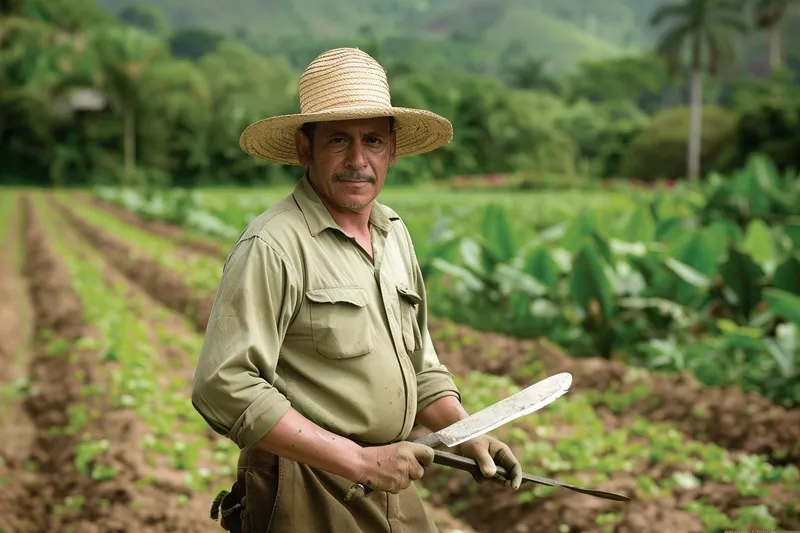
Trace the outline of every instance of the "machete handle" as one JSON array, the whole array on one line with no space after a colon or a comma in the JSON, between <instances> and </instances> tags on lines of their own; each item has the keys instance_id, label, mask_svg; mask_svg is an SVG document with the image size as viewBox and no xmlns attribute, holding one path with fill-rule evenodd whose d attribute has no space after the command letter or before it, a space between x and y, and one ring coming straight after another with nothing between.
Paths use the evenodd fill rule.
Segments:
<instances>
[{"instance_id":1,"label":"machete handle","mask_svg":"<svg viewBox=\"0 0 800 533\"><path fill-rule=\"evenodd\" d=\"M594 489L583 488L563 482L526 473L522 473L523 482L537 483L548 486L562 487L576 492L614 501L630 501L630 497L616 493ZM477 462L473 459L446 452L435 450L434 463L463 470L479 477L483 475ZM358 483L352 486L343 501L353 501L363 498L374 490ZM509 472L502 466L497 465L497 475L510 480Z\"/></svg>"},{"instance_id":2,"label":"machete handle","mask_svg":"<svg viewBox=\"0 0 800 533\"><path fill-rule=\"evenodd\" d=\"M522 473L523 482L529 482L552 486L561 487L581 493L607 499L618 501L629 501L631 497L611 492L579 487L563 482L526 473ZM439 451L435 451L435 456L434 463L452 467L467 471L479 477L483 475L477 462L473 459L450 453ZM510 474L503 466L497 465L497 475L510 480Z\"/></svg>"},{"instance_id":3,"label":"machete handle","mask_svg":"<svg viewBox=\"0 0 800 533\"><path fill-rule=\"evenodd\" d=\"M373 492L373 489L360 483L354 483L348 491L344 499L345 502L358 500ZM434 448L442 444L442 443L438 436L434 433L429 433L410 442L413 442ZM434 453L439 453L435 449Z\"/></svg>"}]
</instances>

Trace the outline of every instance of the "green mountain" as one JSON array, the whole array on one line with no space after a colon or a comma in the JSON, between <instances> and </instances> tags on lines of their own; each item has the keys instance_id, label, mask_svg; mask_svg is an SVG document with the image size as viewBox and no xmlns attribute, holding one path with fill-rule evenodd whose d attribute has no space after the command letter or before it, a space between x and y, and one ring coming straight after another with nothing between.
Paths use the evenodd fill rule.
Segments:
<instances>
[{"instance_id":1,"label":"green mountain","mask_svg":"<svg viewBox=\"0 0 800 533\"><path fill-rule=\"evenodd\" d=\"M172 28L201 27L242 36L266 49L292 52L303 43L318 50L319 43L348 45L359 38L372 35L382 41L401 42L414 47L439 45L445 53L450 51L457 62L480 56L493 57L495 63L501 55L531 55L542 58L555 70L570 68L582 59L614 57L647 45L648 37L640 22L644 6L656 4L659 0L499 0L349 0L345 2L330 2L326 0L230 0L224 3L213 0L150 0L148 4L160 9ZM114 14L131 4L130 0L96 0L101 5ZM148 2L136 2L140 7ZM388 50L399 48L389 45Z\"/></svg>"},{"instance_id":2,"label":"green mountain","mask_svg":"<svg viewBox=\"0 0 800 533\"><path fill-rule=\"evenodd\" d=\"M289 57L295 67L301 68L323 49L338 46L357 46L381 53L381 60L398 60L412 65L415 70L433 73L449 68L495 75L504 66L536 57L553 71L571 70L582 60L611 58L650 49L662 29L651 28L648 19L655 8L668 0L351 0L344 2L321 0L192 0L94 0L110 13L118 14L127 6L152 10L164 19L161 24L177 30L192 28L203 30L187 38L190 47L208 31L238 36L263 53L276 52ZM739 63L750 72L762 74L766 71L766 34L757 31L743 42ZM784 46L790 67L796 70L800 64L800 32L791 31L800 21L800 4L791 4L783 30Z\"/></svg>"}]
</instances>

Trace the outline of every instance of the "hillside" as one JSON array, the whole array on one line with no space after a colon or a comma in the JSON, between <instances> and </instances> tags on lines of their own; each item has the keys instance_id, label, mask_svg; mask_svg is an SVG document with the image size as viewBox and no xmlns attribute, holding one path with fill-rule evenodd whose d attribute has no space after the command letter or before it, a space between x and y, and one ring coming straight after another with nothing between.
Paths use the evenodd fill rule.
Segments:
<instances>
[{"instance_id":1,"label":"hillside","mask_svg":"<svg viewBox=\"0 0 800 533\"><path fill-rule=\"evenodd\" d=\"M647 43L645 34L637 23L641 8L633 9L639 0L595 0L590 3L580 0L418 0L412 2L397 0L354 0L347 2L326 2L319 0L298 0L291 2L256 0L233 0L223 3L207 0L195 0L191 9L183 0L150 0L149 4L161 9L169 23L175 28L202 27L246 36L265 49L279 48L288 53L296 51L295 47L320 42L349 45L354 38L371 33L381 38L413 39L434 45L458 43L461 60L488 53L495 60L502 54L529 54L546 58L552 68L559 70L572 67L580 59L611 57ZM98 4L115 14L130 0L97 0ZM644 4L652 4L657 0L646 0Z\"/></svg>"}]
</instances>

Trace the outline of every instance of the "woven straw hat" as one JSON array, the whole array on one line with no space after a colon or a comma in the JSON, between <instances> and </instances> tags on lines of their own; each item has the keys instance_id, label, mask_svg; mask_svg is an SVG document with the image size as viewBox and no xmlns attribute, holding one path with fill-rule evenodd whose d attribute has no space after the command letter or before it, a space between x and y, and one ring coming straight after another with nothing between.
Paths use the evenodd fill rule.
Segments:
<instances>
[{"instance_id":1,"label":"woven straw hat","mask_svg":"<svg viewBox=\"0 0 800 533\"><path fill-rule=\"evenodd\" d=\"M452 125L448 120L427 110L397 107L391 105L389 88L385 72L379 63L365 52L354 48L336 48L323 53L313 60L304 71L299 82L300 113L267 118L251 124L241 133L240 146L246 153L279 164L300 165L295 148L295 132L306 122L330 121L391 116L395 117L396 141L396 157L406 157L428 152L448 143L453 137Z\"/></svg>"}]
</instances>

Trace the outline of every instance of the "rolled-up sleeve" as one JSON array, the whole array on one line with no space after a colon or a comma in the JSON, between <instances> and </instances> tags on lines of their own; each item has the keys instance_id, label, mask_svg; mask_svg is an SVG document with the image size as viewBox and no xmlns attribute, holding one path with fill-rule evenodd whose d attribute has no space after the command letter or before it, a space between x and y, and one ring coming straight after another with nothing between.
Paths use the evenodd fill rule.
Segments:
<instances>
[{"instance_id":1,"label":"rolled-up sleeve","mask_svg":"<svg viewBox=\"0 0 800 533\"><path fill-rule=\"evenodd\" d=\"M444 364L440 362L430 335L428 327L427 295L421 270L411 243L410 235L406 233L411 251L412 267L412 278L415 290L421 299L417 309L417 320L421 338L421 347L411 356L416 371L417 389L417 403L416 412L418 413L433 402L443 397L454 396L461 402L461 397L452 375Z\"/></svg>"},{"instance_id":2,"label":"rolled-up sleeve","mask_svg":"<svg viewBox=\"0 0 800 533\"><path fill-rule=\"evenodd\" d=\"M276 372L281 345L298 302L299 294L290 266L276 250L256 235L239 242L226 262L210 316L193 383L192 404L214 431L229 438L241 448L257 443L280 419L290 409L290 403L280 389L280 377Z\"/></svg>"}]
</instances>

